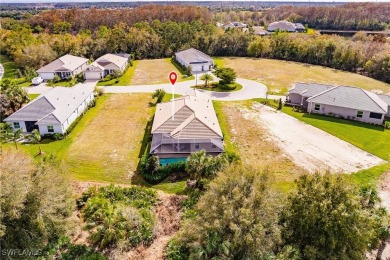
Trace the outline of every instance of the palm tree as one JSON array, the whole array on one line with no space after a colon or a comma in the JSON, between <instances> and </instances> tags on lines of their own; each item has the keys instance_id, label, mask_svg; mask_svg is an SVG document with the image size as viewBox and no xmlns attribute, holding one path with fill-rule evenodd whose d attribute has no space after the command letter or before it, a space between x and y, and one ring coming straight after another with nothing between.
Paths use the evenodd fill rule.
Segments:
<instances>
[{"instance_id":1,"label":"palm tree","mask_svg":"<svg viewBox=\"0 0 390 260\"><path fill-rule=\"evenodd\" d=\"M10 136L15 145L16 149L18 149L17 142L17 141L22 135L22 131L23 130L19 129L15 131L11 130L13 132L10 132Z\"/></svg>"},{"instance_id":2,"label":"palm tree","mask_svg":"<svg viewBox=\"0 0 390 260\"><path fill-rule=\"evenodd\" d=\"M200 78L200 79L205 81L205 87L206 87L208 86L208 82L214 79L213 78L209 73L205 73L207 74L203 74Z\"/></svg>"},{"instance_id":3,"label":"palm tree","mask_svg":"<svg viewBox=\"0 0 390 260\"><path fill-rule=\"evenodd\" d=\"M38 130L36 129L34 129L30 135L29 136L29 137L33 143L38 144L39 148L39 152L38 155L41 155L42 154L42 150L40 144L41 140L41 136Z\"/></svg>"}]
</instances>

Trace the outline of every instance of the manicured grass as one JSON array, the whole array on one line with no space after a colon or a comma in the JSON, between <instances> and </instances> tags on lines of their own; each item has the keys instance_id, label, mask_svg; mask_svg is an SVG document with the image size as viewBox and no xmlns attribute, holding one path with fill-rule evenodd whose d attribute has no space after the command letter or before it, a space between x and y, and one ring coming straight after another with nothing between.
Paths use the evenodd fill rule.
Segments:
<instances>
[{"instance_id":1,"label":"manicured grass","mask_svg":"<svg viewBox=\"0 0 390 260\"><path fill-rule=\"evenodd\" d=\"M130 83L134 74L136 68L138 63L138 61L133 61L133 65L127 68L127 69L123 75L117 79L114 79L110 80L111 81L99 82L97 84L97 86L126 86L130 85ZM119 81L116 83L117 80Z\"/></svg>"},{"instance_id":2,"label":"manicured grass","mask_svg":"<svg viewBox=\"0 0 390 260\"><path fill-rule=\"evenodd\" d=\"M269 93L286 93L288 89L296 82L313 82L331 84L356 86L368 90L377 90L386 93L390 93L390 84L385 83L371 78L354 73L337 70L320 66L312 65L301 63L276 60L267 59L230 57L216 59L217 63L223 66L232 68L237 72L237 76L243 78L255 80L263 83L268 87Z\"/></svg>"},{"instance_id":3,"label":"manicured grass","mask_svg":"<svg viewBox=\"0 0 390 260\"><path fill-rule=\"evenodd\" d=\"M220 92L232 92L241 90L244 87L241 84L235 83L229 85L235 85L235 89L231 90L226 90L221 88L219 84L217 82L214 84L209 84L212 86L204 87L204 85L192 86L192 88L195 88L209 91ZM212 87L213 86L215 87Z\"/></svg>"},{"instance_id":4,"label":"manicured grass","mask_svg":"<svg viewBox=\"0 0 390 260\"><path fill-rule=\"evenodd\" d=\"M373 185L377 185L380 178L383 173L388 172L390 171L390 163L387 163L380 165L354 173L348 176L351 180L351 181L359 186Z\"/></svg>"},{"instance_id":5,"label":"manicured grass","mask_svg":"<svg viewBox=\"0 0 390 260\"><path fill-rule=\"evenodd\" d=\"M6 56L4 55L0 55L0 63L3 65L4 69L4 74L2 79L14 79L15 77L17 68L14 62Z\"/></svg>"},{"instance_id":6,"label":"manicured grass","mask_svg":"<svg viewBox=\"0 0 390 260\"><path fill-rule=\"evenodd\" d=\"M360 148L381 158L387 161L390 159L390 130L385 129L381 126L374 125L348 120L326 116L313 114L302 113L293 111L292 107L283 106L282 112L283 112L300 120L325 131Z\"/></svg>"},{"instance_id":7,"label":"manicured grass","mask_svg":"<svg viewBox=\"0 0 390 260\"><path fill-rule=\"evenodd\" d=\"M38 97L40 94L29 94L30 101L31 101Z\"/></svg>"},{"instance_id":8,"label":"manicured grass","mask_svg":"<svg viewBox=\"0 0 390 260\"><path fill-rule=\"evenodd\" d=\"M225 151L237 154L239 154L237 146L232 142L232 136L231 129L228 123L227 116L224 112L223 109L224 103L220 101L213 101L214 108L221 128L223 135L224 135Z\"/></svg>"}]
</instances>

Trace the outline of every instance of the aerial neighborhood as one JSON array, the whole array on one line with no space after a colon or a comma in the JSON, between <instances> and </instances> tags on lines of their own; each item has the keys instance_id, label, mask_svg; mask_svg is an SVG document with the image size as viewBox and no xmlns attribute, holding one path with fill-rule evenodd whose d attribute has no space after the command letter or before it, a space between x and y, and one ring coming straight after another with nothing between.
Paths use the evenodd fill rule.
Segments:
<instances>
[{"instance_id":1,"label":"aerial neighborhood","mask_svg":"<svg viewBox=\"0 0 390 260\"><path fill-rule=\"evenodd\" d=\"M227 2L202 1L181 3L118 1L71 2L60 0L55 3L1 3L0 14L0 259L88 259L109 260L144 259L148 260L225 259L368 259L390 259L390 7L390 3L296 2L233 1Z\"/></svg>"}]
</instances>

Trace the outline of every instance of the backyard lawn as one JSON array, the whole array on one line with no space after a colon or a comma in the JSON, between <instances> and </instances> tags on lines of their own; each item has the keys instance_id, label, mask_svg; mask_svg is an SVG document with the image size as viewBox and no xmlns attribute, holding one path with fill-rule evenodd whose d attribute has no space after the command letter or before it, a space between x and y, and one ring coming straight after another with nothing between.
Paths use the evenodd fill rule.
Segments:
<instances>
[{"instance_id":1,"label":"backyard lawn","mask_svg":"<svg viewBox=\"0 0 390 260\"><path fill-rule=\"evenodd\" d=\"M178 75L178 81L188 80L188 78L193 79L193 77L188 77L184 79L180 70L172 63L170 58L165 59L155 59L139 60L133 76L131 80L131 85L147 85L156 84L169 83L169 79L168 77L170 72L175 71Z\"/></svg>"},{"instance_id":2,"label":"backyard lawn","mask_svg":"<svg viewBox=\"0 0 390 260\"><path fill-rule=\"evenodd\" d=\"M296 82L314 82L332 84L356 86L373 91L379 91L385 93L390 93L390 84L385 83L371 78L356 74L319 66L300 63L268 59L246 58L216 58L215 61L217 65L225 67L231 67L237 72L237 76L243 78L255 80L264 83L268 88L270 93L286 93L289 88Z\"/></svg>"},{"instance_id":3,"label":"backyard lawn","mask_svg":"<svg viewBox=\"0 0 390 260\"><path fill-rule=\"evenodd\" d=\"M138 61L133 61L133 65L127 68L127 69L123 75L117 79L113 79L105 82L99 82L98 81L97 86L125 86L130 85L130 84L138 63ZM118 80L118 83L115 82Z\"/></svg>"},{"instance_id":4,"label":"backyard lawn","mask_svg":"<svg viewBox=\"0 0 390 260\"><path fill-rule=\"evenodd\" d=\"M327 132L360 148L381 158L387 161L390 161L390 130L382 128L384 127L359 122L320 115L294 112L291 107L284 106L281 111L300 120L314 126Z\"/></svg>"}]
</instances>

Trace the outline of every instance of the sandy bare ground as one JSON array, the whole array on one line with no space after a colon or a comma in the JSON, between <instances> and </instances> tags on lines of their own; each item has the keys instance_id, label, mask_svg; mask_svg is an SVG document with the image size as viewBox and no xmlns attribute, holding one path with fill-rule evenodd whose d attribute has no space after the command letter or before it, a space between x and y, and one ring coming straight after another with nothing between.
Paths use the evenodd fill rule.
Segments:
<instances>
[{"instance_id":1,"label":"sandy bare ground","mask_svg":"<svg viewBox=\"0 0 390 260\"><path fill-rule=\"evenodd\" d=\"M319 129L302 122L281 112L275 110L266 106L257 103L253 105L253 110L249 110L243 111L245 118L251 118L255 122L268 130L271 139L291 158L294 163L311 172L328 170L332 172L337 172L350 173L375 166L384 162L383 160L352 145Z\"/></svg>"}]
</instances>

